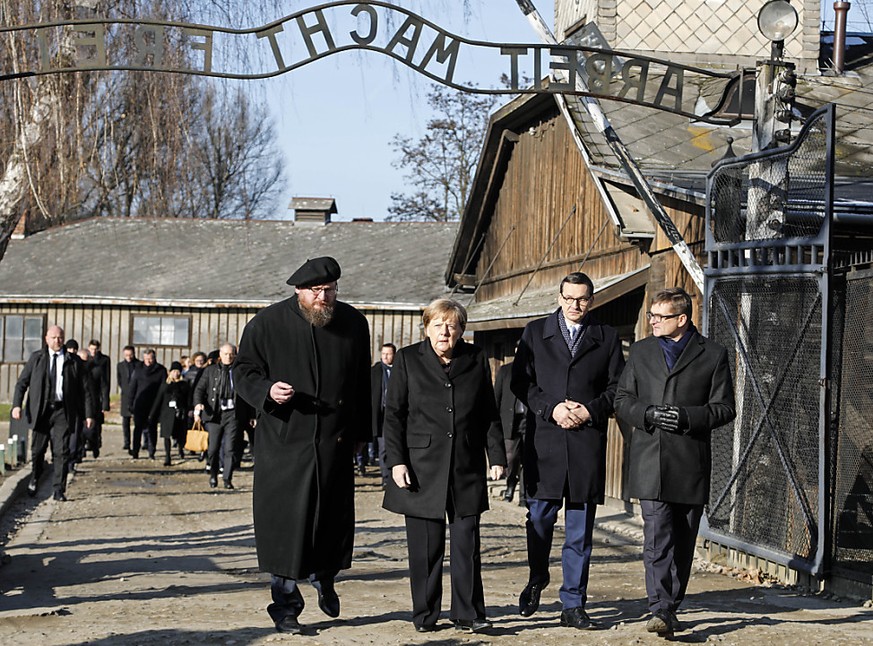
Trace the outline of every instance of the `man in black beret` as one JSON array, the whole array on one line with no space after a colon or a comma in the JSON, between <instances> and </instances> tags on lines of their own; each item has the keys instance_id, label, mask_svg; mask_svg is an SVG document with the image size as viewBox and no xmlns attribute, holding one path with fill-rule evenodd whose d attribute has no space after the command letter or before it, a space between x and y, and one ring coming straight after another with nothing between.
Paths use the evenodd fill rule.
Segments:
<instances>
[{"instance_id":1,"label":"man in black beret","mask_svg":"<svg viewBox=\"0 0 873 646\"><path fill-rule=\"evenodd\" d=\"M305 604L297 582L308 579L317 590L319 608L330 617L339 616L340 606L333 582L338 572L351 566L354 528L354 473L352 467L356 444L369 440L370 398L369 375L370 341L367 319L352 307L337 300L340 265L331 257L309 259L286 281L296 287L294 295L259 312L245 327L234 369L237 392L259 411L253 501L256 544L260 569L271 574L272 601L267 610L279 632L301 633L298 617Z\"/></svg>"}]
</instances>

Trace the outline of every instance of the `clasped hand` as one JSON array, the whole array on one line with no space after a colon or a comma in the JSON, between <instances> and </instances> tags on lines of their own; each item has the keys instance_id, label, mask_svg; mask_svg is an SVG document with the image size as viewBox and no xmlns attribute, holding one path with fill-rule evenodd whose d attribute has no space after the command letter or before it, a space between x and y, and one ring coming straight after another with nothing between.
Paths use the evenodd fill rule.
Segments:
<instances>
[{"instance_id":1,"label":"clasped hand","mask_svg":"<svg viewBox=\"0 0 873 646\"><path fill-rule=\"evenodd\" d=\"M552 413L552 416L555 422L563 429L571 429L576 428L590 421L591 417L590 413L585 406L577 402L570 400L566 400L556 405Z\"/></svg>"},{"instance_id":2,"label":"clasped hand","mask_svg":"<svg viewBox=\"0 0 873 646\"><path fill-rule=\"evenodd\" d=\"M683 411L679 407L660 405L658 406L650 406L646 409L645 416L645 422L647 430L659 429L663 431L674 433L681 433L683 428L687 428L687 419L683 419Z\"/></svg>"}]
</instances>

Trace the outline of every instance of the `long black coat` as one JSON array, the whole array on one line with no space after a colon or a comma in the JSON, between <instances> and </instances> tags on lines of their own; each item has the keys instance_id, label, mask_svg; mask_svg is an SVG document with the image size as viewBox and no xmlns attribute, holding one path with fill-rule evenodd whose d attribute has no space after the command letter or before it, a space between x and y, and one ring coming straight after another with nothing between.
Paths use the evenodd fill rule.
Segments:
<instances>
[{"instance_id":1,"label":"long black coat","mask_svg":"<svg viewBox=\"0 0 873 646\"><path fill-rule=\"evenodd\" d=\"M116 371L117 383L121 393L121 398L119 410L122 416L130 416L130 383L133 372L143 364L138 358L133 358L130 363L133 365L132 371L128 371L128 362L122 360L117 365Z\"/></svg>"},{"instance_id":2,"label":"long black coat","mask_svg":"<svg viewBox=\"0 0 873 646\"><path fill-rule=\"evenodd\" d=\"M526 476L525 483L527 494L537 499L562 499L565 488L569 493L569 500L574 503L603 502L605 486L605 450L608 419L613 412L613 400L624 363L619 337L612 327L602 324L590 313L585 322L586 329L574 358L570 353L558 323L560 308L548 317L531 322L525 327L513 364L511 387L513 391L529 408L523 464ZM553 408L568 398L587 406L592 420L578 429L564 430L552 420Z\"/></svg>"},{"instance_id":3,"label":"long black coat","mask_svg":"<svg viewBox=\"0 0 873 646\"><path fill-rule=\"evenodd\" d=\"M366 318L349 305L337 301L333 320L323 328L313 327L301 314L296 295L261 311L245 326L234 368L236 391L258 411L253 504L256 541L260 570L287 577L302 579L314 572L345 569L351 566L354 528L354 486L353 455L356 442L370 439L369 329ZM287 404L279 406L268 397L270 388L277 380L292 384L296 392Z\"/></svg>"},{"instance_id":4,"label":"long black coat","mask_svg":"<svg viewBox=\"0 0 873 646\"><path fill-rule=\"evenodd\" d=\"M649 337L634 344L631 348L627 365L622 375L615 401L616 414L625 427L631 428L629 440L630 445L627 465L628 497L684 504L706 504L709 495L711 460L710 431L731 421L735 416L733 386L726 350L716 342L707 339L696 332L670 372L656 337ZM691 429L685 434L662 432L656 429L651 433L645 431L644 415L648 406L661 404L680 406L687 410Z\"/></svg>"},{"instance_id":5,"label":"long black coat","mask_svg":"<svg viewBox=\"0 0 873 646\"><path fill-rule=\"evenodd\" d=\"M190 387L187 381L183 379L177 382L167 383L166 378L159 388L150 413L151 424L160 424L160 437L181 439L187 434L187 414L190 398ZM175 405L171 406L172 401Z\"/></svg>"},{"instance_id":6,"label":"long black coat","mask_svg":"<svg viewBox=\"0 0 873 646\"><path fill-rule=\"evenodd\" d=\"M371 387L371 418L372 434L373 438L382 437L382 431L384 420L384 411L382 407L382 393L383 363L380 360L371 367L371 375L370 379Z\"/></svg>"},{"instance_id":7,"label":"long black coat","mask_svg":"<svg viewBox=\"0 0 873 646\"><path fill-rule=\"evenodd\" d=\"M504 439L509 440L513 438L513 425L515 421L515 411L517 399L516 395L511 391L511 384L512 362L502 365L498 370L494 386L496 402L497 404L502 432Z\"/></svg>"},{"instance_id":8,"label":"long black coat","mask_svg":"<svg viewBox=\"0 0 873 646\"><path fill-rule=\"evenodd\" d=\"M131 377L129 387L129 408L131 416L148 418L160 387L167 377L167 370L160 364L156 362L147 367L143 362L137 368Z\"/></svg>"},{"instance_id":9,"label":"long black coat","mask_svg":"<svg viewBox=\"0 0 873 646\"><path fill-rule=\"evenodd\" d=\"M99 376L99 395L98 406L104 411L110 410L110 374L111 370L109 357L108 357L98 350L91 359L92 364L92 371Z\"/></svg>"},{"instance_id":10,"label":"long black coat","mask_svg":"<svg viewBox=\"0 0 873 646\"><path fill-rule=\"evenodd\" d=\"M49 351L45 347L31 354L15 385L12 406L19 407L23 405L25 393L27 393L27 400L24 410L26 419L30 425L34 425L46 409L51 391L48 383L49 359ZM63 398L66 417L71 424L75 419L94 418L98 405L93 398L91 389L87 387L87 377L84 363L77 356L66 353L62 369L63 379Z\"/></svg>"},{"instance_id":11,"label":"long black coat","mask_svg":"<svg viewBox=\"0 0 873 646\"><path fill-rule=\"evenodd\" d=\"M491 465L506 465L503 439L497 422L497 413L487 357L480 348L459 340L454 349L449 374L445 373L428 339L402 349L397 353L388 388L383 435L389 468L402 464L408 465L413 485L410 489L401 489L390 479L387 485L383 506L390 511L414 517L439 519L445 516L450 482L455 511L461 516L477 515L488 509L486 452Z\"/></svg>"}]
</instances>

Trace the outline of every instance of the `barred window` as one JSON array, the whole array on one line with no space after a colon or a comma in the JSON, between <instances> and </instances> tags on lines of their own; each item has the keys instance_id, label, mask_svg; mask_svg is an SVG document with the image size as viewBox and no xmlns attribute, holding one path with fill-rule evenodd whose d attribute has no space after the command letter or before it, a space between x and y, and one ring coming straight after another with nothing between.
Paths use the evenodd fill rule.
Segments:
<instances>
[{"instance_id":1,"label":"barred window","mask_svg":"<svg viewBox=\"0 0 873 646\"><path fill-rule=\"evenodd\" d=\"M168 346L187 347L189 343L190 317L156 316L146 316L134 315L132 323L132 344L138 346Z\"/></svg>"},{"instance_id":2,"label":"barred window","mask_svg":"<svg viewBox=\"0 0 873 646\"><path fill-rule=\"evenodd\" d=\"M41 348L44 335L44 317L15 314L0 314L0 344L2 344L2 360L6 363L22 362L27 360L31 353Z\"/></svg>"}]
</instances>

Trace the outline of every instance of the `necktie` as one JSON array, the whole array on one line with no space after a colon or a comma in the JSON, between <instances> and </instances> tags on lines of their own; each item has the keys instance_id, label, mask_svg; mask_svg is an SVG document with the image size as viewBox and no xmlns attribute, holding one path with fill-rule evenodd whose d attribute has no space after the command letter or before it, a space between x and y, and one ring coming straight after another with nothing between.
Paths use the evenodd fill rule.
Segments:
<instances>
[{"instance_id":1,"label":"necktie","mask_svg":"<svg viewBox=\"0 0 873 646\"><path fill-rule=\"evenodd\" d=\"M570 326L569 331L570 341L572 345L575 341L578 334L579 328L579 326Z\"/></svg>"},{"instance_id":2,"label":"necktie","mask_svg":"<svg viewBox=\"0 0 873 646\"><path fill-rule=\"evenodd\" d=\"M51 389L52 397L52 401L57 400L57 367L58 359L60 355L57 353L53 353L51 357L50 376Z\"/></svg>"}]
</instances>

